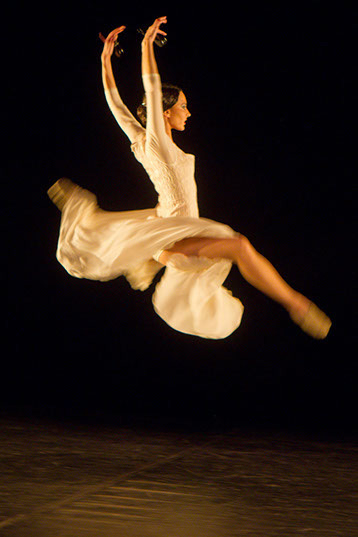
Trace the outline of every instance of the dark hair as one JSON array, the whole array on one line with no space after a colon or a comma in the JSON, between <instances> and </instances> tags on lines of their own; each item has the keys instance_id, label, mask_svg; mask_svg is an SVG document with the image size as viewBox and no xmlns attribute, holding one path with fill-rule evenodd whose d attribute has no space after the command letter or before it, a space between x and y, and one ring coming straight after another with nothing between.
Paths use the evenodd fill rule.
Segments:
<instances>
[{"instance_id":1,"label":"dark hair","mask_svg":"<svg viewBox=\"0 0 358 537\"><path fill-rule=\"evenodd\" d=\"M179 97L179 94L182 90L178 86L166 83L162 83L162 96L163 112L169 109L177 103ZM146 118L147 114L146 105L146 99L144 94L142 103L138 106L137 111L137 115L143 126L146 126Z\"/></svg>"}]
</instances>

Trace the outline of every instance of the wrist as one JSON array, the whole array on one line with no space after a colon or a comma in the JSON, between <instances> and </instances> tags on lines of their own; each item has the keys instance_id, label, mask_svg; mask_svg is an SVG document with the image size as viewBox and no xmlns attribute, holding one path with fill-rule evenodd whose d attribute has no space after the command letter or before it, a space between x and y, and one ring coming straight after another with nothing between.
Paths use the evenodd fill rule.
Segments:
<instances>
[{"instance_id":1,"label":"wrist","mask_svg":"<svg viewBox=\"0 0 358 537\"><path fill-rule=\"evenodd\" d=\"M142 49L147 49L151 46L153 46L153 42L148 39L149 38L144 38L142 41Z\"/></svg>"},{"instance_id":2,"label":"wrist","mask_svg":"<svg viewBox=\"0 0 358 537\"><path fill-rule=\"evenodd\" d=\"M103 55L102 53L101 58L102 67L107 68L111 66L111 57L107 55Z\"/></svg>"}]
</instances>

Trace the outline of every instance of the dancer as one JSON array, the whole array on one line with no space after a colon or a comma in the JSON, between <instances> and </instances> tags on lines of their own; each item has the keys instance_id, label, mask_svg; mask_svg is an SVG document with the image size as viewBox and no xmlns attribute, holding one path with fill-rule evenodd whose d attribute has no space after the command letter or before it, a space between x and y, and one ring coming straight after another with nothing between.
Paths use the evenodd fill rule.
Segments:
<instances>
[{"instance_id":1,"label":"dancer","mask_svg":"<svg viewBox=\"0 0 358 537\"><path fill-rule=\"evenodd\" d=\"M284 307L294 322L312 337L322 339L326 337L331 325L330 319L307 298L287 284L270 262L255 250L247 238L221 223L199 217L194 174L194 156L186 154L173 142L172 130L183 131L190 115L185 94L179 87L162 85L154 53L154 41L158 35L166 35L162 27L168 20L162 16L149 27L142 42L142 76L145 92L143 102L137 110L144 127L137 121L124 104L118 92L112 69L111 60L117 36L126 29L123 25L111 32L105 40L102 56L102 73L106 99L118 123L130 140L133 153L146 170L158 194L158 205L154 209L124 212L110 212L99 209L95 195L66 179L60 179L48 191L49 196L62 212L57 258L71 275L104 281L124 275L135 289L147 289L158 271L165 266L165 271L153 294L153 304L156 312L174 329L190 334L215 339L227 337L240 325L244 305L222 286L234 262L248 282Z\"/></svg>"}]
</instances>

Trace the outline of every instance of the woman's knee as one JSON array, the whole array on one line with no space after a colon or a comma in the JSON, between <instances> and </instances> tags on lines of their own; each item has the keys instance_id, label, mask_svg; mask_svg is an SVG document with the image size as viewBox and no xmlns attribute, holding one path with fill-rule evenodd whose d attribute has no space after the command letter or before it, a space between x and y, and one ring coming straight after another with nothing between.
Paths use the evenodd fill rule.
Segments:
<instances>
[{"instance_id":1,"label":"woman's knee","mask_svg":"<svg viewBox=\"0 0 358 537\"><path fill-rule=\"evenodd\" d=\"M248 238L245 236L240 234L235 240L236 240L236 253L239 259L245 259L249 258L254 254L255 250Z\"/></svg>"}]
</instances>

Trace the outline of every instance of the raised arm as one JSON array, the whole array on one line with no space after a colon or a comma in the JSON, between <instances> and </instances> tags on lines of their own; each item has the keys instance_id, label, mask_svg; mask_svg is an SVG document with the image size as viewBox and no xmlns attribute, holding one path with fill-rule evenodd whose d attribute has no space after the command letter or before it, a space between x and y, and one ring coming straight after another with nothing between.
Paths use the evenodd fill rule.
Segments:
<instances>
[{"instance_id":1,"label":"raised arm","mask_svg":"<svg viewBox=\"0 0 358 537\"><path fill-rule=\"evenodd\" d=\"M160 28L161 24L168 22L166 17L160 17L154 21L153 25L149 27L142 42L142 73L143 83L146 94L146 106L147 110L146 125L146 153L154 156L165 163L172 164L176 157L176 153L173 144L165 130L165 125L163 113L162 94L161 81L154 53L154 41L158 33L163 35L167 34Z\"/></svg>"},{"instance_id":2,"label":"raised arm","mask_svg":"<svg viewBox=\"0 0 358 537\"><path fill-rule=\"evenodd\" d=\"M155 40L158 33L162 35L168 35L160 28L161 24L168 22L166 17L160 17L154 21L153 25L150 26L146 32L142 42L142 75L149 74L159 74L159 73L154 53L154 48L153 44Z\"/></svg>"},{"instance_id":3,"label":"raised arm","mask_svg":"<svg viewBox=\"0 0 358 537\"><path fill-rule=\"evenodd\" d=\"M104 48L101 56L102 66L102 76L106 99L111 110L115 118L120 126L133 144L138 138L145 131L138 121L134 117L124 104L119 94L113 74L111 59L114 49L115 41L119 33L123 32L126 26L122 26L112 31L104 41Z\"/></svg>"}]
</instances>

